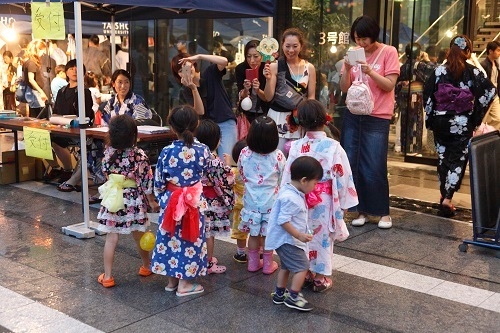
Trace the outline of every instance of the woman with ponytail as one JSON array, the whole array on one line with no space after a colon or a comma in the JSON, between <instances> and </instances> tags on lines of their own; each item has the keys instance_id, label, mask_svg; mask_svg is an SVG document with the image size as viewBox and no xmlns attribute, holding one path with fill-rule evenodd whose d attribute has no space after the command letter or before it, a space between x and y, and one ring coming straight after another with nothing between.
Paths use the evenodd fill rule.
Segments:
<instances>
[{"instance_id":1,"label":"woman with ponytail","mask_svg":"<svg viewBox=\"0 0 500 333\"><path fill-rule=\"evenodd\" d=\"M204 292L203 287L197 283L191 282L195 277L207 275L207 249L203 216L204 212L200 207L200 197L202 193L202 185L201 181L203 174L207 172L208 163L211 158L210 149L195 138L194 133L198 126L199 118L197 113L192 107L185 105L174 108L168 118L168 124L176 134L178 139L173 141L170 145L164 147L158 159L155 174L154 191L160 205L159 226L151 262L151 269L153 273L168 276L168 283L164 290L171 292L176 291L176 296L186 296Z\"/></svg>"},{"instance_id":2,"label":"woman with ponytail","mask_svg":"<svg viewBox=\"0 0 500 333\"><path fill-rule=\"evenodd\" d=\"M497 90L481 70L467 62L471 57L472 44L469 38L463 35L458 35L451 40L450 49L445 63L437 67L425 86L424 95L426 118L426 127L433 130L436 149L438 156L438 163L437 170L441 192L439 215L446 217L453 217L455 209L451 201L455 192L459 190L465 171L468 159L468 144L475 128L479 125L495 96ZM445 97L451 94L458 94L464 98L454 98L450 101Z\"/></svg>"}]
</instances>

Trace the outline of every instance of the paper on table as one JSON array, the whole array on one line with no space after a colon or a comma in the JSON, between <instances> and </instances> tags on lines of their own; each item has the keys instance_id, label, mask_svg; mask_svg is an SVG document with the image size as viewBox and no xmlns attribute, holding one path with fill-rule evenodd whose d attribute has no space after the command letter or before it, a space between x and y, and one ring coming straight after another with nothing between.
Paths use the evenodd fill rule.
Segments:
<instances>
[{"instance_id":1,"label":"paper on table","mask_svg":"<svg viewBox=\"0 0 500 333\"><path fill-rule=\"evenodd\" d=\"M88 128L85 130L89 131L104 132L108 132L109 128L107 127L97 127L93 128Z\"/></svg>"},{"instance_id":2,"label":"paper on table","mask_svg":"<svg viewBox=\"0 0 500 333\"><path fill-rule=\"evenodd\" d=\"M77 118L77 116L53 116L51 117L50 117L49 121L51 124L60 125L70 125L71 121Z\"/></svg>"},{"instance_id":3,"label":"paper on table","mask_svg":"<svg viewBox=\"0 0 500 333\"><path fill-rule=\"evenodd\" d=\"M139 134L140 133L152 134L155 133L164 133L169 132L169 128L167 127L156 126L148 125L139 125L141 126L137 126Z\"/></svg>"},{"instance_id":4,"label":"paper on table","mask_svg":"<svg viewBox=\"0 0 500 333\"><path fill-rule=\"evenodd\" d=\"M74 115L69 115L59 116L55 115L55 116L50 117L49 121L51 124L58 125L71 125L71 122L74 120L78 120L79 117ZM87 117L85 117L87 123L91 120Z\"/></svg>"}]
</instances>

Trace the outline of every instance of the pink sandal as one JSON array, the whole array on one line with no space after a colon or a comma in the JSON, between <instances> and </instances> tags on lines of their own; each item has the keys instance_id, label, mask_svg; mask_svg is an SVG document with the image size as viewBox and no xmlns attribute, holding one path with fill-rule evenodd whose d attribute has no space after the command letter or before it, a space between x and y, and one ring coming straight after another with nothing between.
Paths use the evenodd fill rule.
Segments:
<instances>
[{"instance_id":1,"label":"pink sandal","mask_svg":"<svg viewBox=\"0 0 500 333\"><path fill-rule=\"evenodd\" d=\"M324 291L329 289L332 288L333 284L332 280L326 277L324 277L320 280L318 280L314 279L313 286L313 291L316 292L324 292Z\"/></svg>"},{"instance_id":2,"label":"pink sandal","mask_svg":"<svg viewBox=\"0 0 500 333\"><path fill-rule=\"evenodd\" d=\"M212 261L212 262L209 263L208 272L208 274L220 274L226 272L226 266L222 266Z\"/></svg>"}]
</instances>

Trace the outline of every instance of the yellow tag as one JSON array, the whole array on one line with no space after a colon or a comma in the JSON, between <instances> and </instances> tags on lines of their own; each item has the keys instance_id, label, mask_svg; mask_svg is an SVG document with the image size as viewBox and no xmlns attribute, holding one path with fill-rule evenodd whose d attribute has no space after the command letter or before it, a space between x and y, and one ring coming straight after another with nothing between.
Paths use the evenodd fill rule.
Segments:
<instances>
[{"instance_id":1,"label":"yellow tag","mask_svg":"<svg viewBox=\"0 0 500 333\"><path fill-rule=\"evenodd\" d=\"M63 3L61 2L53 2L49 3L45 2L31 2L32 22L32 26L33 38L38 39L44 39L65 40L65 25Z\"/></svg>"},{"instance_id":2,"label":"yellow tag","mask_svg":"<svg viewBox=\"0 0 500 333\"><path fill-rule=\"evenodd\" d=\"M51 144L50 131L43 129L39 129L23 126L25 147L25 151L27 156L42 158L48 160L53 160L52 148Z\"/></svg>"}]
</instances>

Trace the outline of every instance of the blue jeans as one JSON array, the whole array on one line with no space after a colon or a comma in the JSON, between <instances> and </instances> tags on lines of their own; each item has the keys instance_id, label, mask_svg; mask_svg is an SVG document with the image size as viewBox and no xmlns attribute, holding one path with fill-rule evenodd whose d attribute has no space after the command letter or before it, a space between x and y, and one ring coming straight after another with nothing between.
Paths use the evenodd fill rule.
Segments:
<instances>
[{"instance_id":1,"label":"blue jeans","mask_svg":"<svg viewBox=\"0 0 500 333\"><path fill-rule=\"evenodd\" d=\"M236 120L232 119L223 122L218 124L220 128L221 132L221 141L219 146L217 150L218 156L223 160L223 153L229 154L231 157L232 150L238 139L237 127Z\"/></svg>"},{"instance_id":2,"label":"blue jeans","mask_svg":"<svg viewBox=\"0 0 500 333\"><path fill-rule=\"evenodd\" d=\"M387 175L387 165L388 139L390 124L390 120L383 119L370 116L362 116L354 115L349 112L345 112L343 126L341 133L341 143L347 154L353 174L353 178L358 196L359 204L351 210L371 215L380 216L389 215L389 187Z\"/></svg>"}]
</instances>

